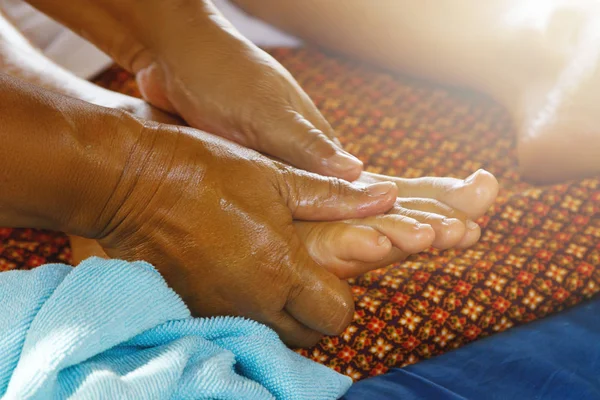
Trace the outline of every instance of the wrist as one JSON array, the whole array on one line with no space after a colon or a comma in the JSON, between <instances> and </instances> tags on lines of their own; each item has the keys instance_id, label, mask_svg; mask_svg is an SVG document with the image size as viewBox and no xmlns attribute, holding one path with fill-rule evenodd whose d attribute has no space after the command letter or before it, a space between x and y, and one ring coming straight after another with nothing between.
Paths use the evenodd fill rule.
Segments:
<instances>
[{"instance_id":1,"label":"wrist","mask_svg":"<svg viewBox=\"0 0 600 400\"><path fill-rule=\"evenodd\" d=\"M210 57L218 56L226 49L234 48L241 42L248 42L228 21L209 0L176 0L170 1L150 0L142 4L137 10L130 12L129 22L139 45L133 46L125 43L126 53L118 62L135 74L153 63L169 65L199 55L206 54L207 61L214 60ZM210 49L219 49L214 53Z\"/></svg>"},{"instance_id":2,"label":"wrist","mask_svg":"<svg viewBox=\"0 0 600 400\"><path fill-rule=\"evenodd\" d=\"M208 44L215 35L227 22L209 0L177 0L165 1L161 0L127 1L112 0L104 3L105 10L112 15L119 15L123 31L127 32L127 36L112 35L111 39L115 44L105 46L117 63L134 74L147 67L154 62L159 62L179 56L178 50L191 35L202 42Z\"/></svg>"},{"instance_id":3,"label":"wrist","mask_svg":"<svg viewBox=\"0 0 600 400\"><path fill-rule=\"evenodd\" d=\"M0 74L0 95L3 106L0 110L3 128L0 134L4 145L0 147L0 226L25 227L50 229L85 235L94 230L96 225L102 222L100 217L105 203L121 175L128 156L136 141L136 131L120 121L129 118L126 113L95 106L47 91Z\"/></svg>"},{"instance_id":4,"label":"wrist","mask_svg":"<svg viewBox=\"0 0 600 400\"><path fill-rule=\"evenodd\" d=\"M158 128L161 124L138 119L128 112L90 105L89 113L76 109L81 123L74 124L74 140L77 144L69 154L70 167L57 176L58 186L68 190L49 190L48 195L41 198L50 198L57 207L48 209L44 220L52 222L48 228L83 237L101 240L108 236L115 237L115 231L136 231L140 226L128 226L144 219L134 217L139 212L144 212L151 207L149 203L169 173L178 140L177 130L164 131Z\"/></svg>"},{"instance_id":5,"label":"wrist","mask_svg":"<svg viewBox=\"0 0 600 400\"><path fill-rule=\"evenodd\" d=\"M124 177L132 174L132 160L141 155L140 144L143 140L143 124L127 112L90 105L91 113L87 115L82 115L81 124L75 127L78 131L76 135L77 144L72 155L71 171L65 171L64 177L65 185L71 188L69 192L60 194L55 201L61 206L57 214L61 217L57 222L60 231L88 238L97 238L106 226L117 208L115 192L122 184Z\"/></svg>"}]
</instances>

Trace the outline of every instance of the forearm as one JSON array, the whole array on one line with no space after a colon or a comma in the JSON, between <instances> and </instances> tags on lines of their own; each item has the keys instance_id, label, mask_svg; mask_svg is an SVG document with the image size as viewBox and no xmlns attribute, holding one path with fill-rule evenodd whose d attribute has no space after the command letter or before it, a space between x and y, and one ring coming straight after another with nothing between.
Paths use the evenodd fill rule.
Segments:
<instances>
[{"instance_id":1,"label":"forearm","mask_svg":"<svg viewBox=\"0 0 600 400\"><path fill-rule=\"evenodd\" d=\"M181 124L180 120L161 112L140 99L102 88L79 77L50 60L27 41L0 12L0 71L9 75L52 91L56 93L65 95L97 105L126 111L141 118L174 124Z\"/></svg>"},{"instance_id":2,"label":"forearm","mask_svg":"<svg viewBox=\"0 0 600 400\"><path fill-rule=\"evenodd\" d=\"M122 120L115 112L52 93L0 73L0 118L2 122L0 154L0 226L41 228L59 230L89 237L102 223L103 208L111 197L111 188L116 187L136 138L123 120L122 128L115 123ZM103 135L93 134L90 124L103 127L107 134Z\"/></svg>"},{"instance_id":3,"label":"forearm","mask_svg":"<svg viewBox=\"0 0 600 400\"><path fill-rule=\"evenodd\" d=\"M202 38L208 46L215 34L221 35L226 34L239 40L244 40L214 7L209 0L174 0L170 1L152 0L145 1L139 0L72 0L67 8L62 0L27 0L30 4L67 26L93 43L109 55L120 65L131 72L135 73L157 58L163 58L177 46L179 40L188 36L190 31Z\"/></svg>"},{"instance_id":4,"label":"forearm","mask_svg":"<svg viewBox=\"0 0 600 400\"><path fill-rule=\"evenodd\" d=\"M31 45L28 40L0 13L0 71L12 76L49 90L100 105L108 107L114 107L117 99L113 92L106 90L80 78L56 64Z\"/></svg>"}]
</instances>

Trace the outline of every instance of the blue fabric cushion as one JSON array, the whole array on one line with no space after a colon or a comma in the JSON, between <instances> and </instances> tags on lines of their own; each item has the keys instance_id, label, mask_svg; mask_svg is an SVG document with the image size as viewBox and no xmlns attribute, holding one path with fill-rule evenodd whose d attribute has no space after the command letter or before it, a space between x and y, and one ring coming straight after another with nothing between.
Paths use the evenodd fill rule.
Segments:
<instances>
[{"instance_id":1,"label":"blue fabric cushion","mask_svg":"<svg viewBox=\"0 0 600 400\"><path fill-rule=\"evenodd\" d=\"M354 385L344 398L349 400L364 399L403 399L528 399L569 400L600 399L600 297L554 316L519 327L471 344L450 353L401 369L395 369L384 375L362 381Z\"/></svg>"}]
</instances>

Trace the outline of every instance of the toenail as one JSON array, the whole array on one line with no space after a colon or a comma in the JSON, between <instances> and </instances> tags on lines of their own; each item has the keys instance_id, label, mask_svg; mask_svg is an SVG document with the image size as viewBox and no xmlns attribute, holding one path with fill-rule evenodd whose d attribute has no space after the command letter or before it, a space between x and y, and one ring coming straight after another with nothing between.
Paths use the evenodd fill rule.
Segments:
<instances>
[{"instance_id":1,"label":"toenail","mask_svg":"<svg viewBox=\"0 0 600 400\"><path fill-rule=\"evenodd\" d=\"M467 220L466 223L467 228L470 230L475 230L479 227L478 224L471 220Z\"/></svg>"},{"instance_id":2,"label":"toenail","mask_svg":"<svg viewBox=\"0 0 600 400\"><path fill-rule=\"evenodd\" d=\"M376 197L382 196L387 194L396 186L394 183L390 182L382 182L374 184L368 186L367 188L367 192L369 196Z\"/></svg>"},{"instance_id":3,"label":"toenail","mask_svg":"<svg viewBox=\"0 0 600 400\"><path fill-rule=\"evenodd\" d=\"M483 170L479 169L479 170L472 174L464 180L465 183L469 183L473 182L476 178L481 172Z\"/></svg>"},{"instance_id":4,"label":"toenail","mask_svg":"<svg viewBox=\"0 0 600 400\"><path fill-rule=\"evenodd\" d=\"M385 246L389 243L391 246L391 243L389 239L385 236L380 236L378 239L378 246Z\"/></svg>"}]
</instances>

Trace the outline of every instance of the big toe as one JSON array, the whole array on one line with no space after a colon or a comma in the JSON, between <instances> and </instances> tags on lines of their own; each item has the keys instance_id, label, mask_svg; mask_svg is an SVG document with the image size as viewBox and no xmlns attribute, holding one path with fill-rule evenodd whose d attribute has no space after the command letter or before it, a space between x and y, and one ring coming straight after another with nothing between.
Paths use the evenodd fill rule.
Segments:
<instances>
[{"instance_id":1,"label":"big toe","mask_svg":"<svg viewBox=\"0 0 600 400\"><path fill-rule=\"evenodd\" d=\"M346 222L295 222L296 231L311 256L315 261L340 278L347 278L358 275L365 271L365 265L377 264L389 255L392 248L392 243L384 234L368 226L351 224Z\"/></svg>"},{"instance_id":2,"label":"big toe","mask_svg":"<svg viewBox=\"0 0 600 400\"><path fill-rule=\"evenodd\" d=\"M340 278L348 278L357 276L371 270L383 267L392 263L404 260L409 255L426 250L431 246L436 235L430 225L420 223L414 219L399 215L383 215L374 217L340 222L295 222L296 232L304 242L309 253L317 262Z\"/></svg>"},{"instance_id":3,"label":"big toe","mask_svg":"<svg viewBox=\"0 0 600 400\"><path fill-rule=\"evenodd\" d=\"M499 189L499 185L494 175L485 170L481 169L470 176L461 182L455 185L442 196L438 199L448 205L462 212L471 219L476 219L484 215L494 202L498 194Z\"/></svg>"}]
</instances>

